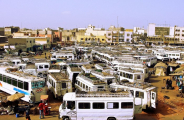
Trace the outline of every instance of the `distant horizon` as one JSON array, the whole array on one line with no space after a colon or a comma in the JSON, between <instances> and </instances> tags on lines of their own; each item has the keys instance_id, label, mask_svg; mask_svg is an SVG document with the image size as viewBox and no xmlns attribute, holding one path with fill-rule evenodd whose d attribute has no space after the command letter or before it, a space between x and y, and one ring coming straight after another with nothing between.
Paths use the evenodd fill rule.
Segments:
<instances>
[{"instance_id":1,"label":"distant horizon","mask_svg":"<svg viewBox=\"0 0 184 120\"><path fill-rule=\"evenodd\" d=\"M133 29L133 27L138 27L147 29L148 23L163 24L167 24L170 26L176 26L183 27L184 25L183 21L184 17L181 12L184 11L184 6L183 8L184 0L178 0L174 1L170 0L166 0L158 1L160 0L149 1L145 0L135 1L131 0L127 1L121 0L108 1L104 0L72 0L68 1L52 0L53 1L45 0L41 0L37 1L37 0L28 1L20 0L16 1L8 0L0 0L1 8L2 9L0 12L1 18L0 23L0 27L17 26L21 28L36 29L42 29L47 28L56 29L59 27L64 28L65 30L69 29L78 28L87 28L88 25L91 24L97 28L103 28L108 29L112 25L116 27L122 27L126 29Z\"/></svg>"}]
</instances>

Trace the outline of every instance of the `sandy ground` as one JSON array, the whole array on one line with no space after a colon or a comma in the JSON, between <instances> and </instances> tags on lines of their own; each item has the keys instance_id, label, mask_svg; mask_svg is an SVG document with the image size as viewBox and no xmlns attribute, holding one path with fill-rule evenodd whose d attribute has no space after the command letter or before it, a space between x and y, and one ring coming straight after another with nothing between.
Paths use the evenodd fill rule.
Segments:
<instances>
[{"instance_id":1,"label":"sandy ground","mask_svg":"<svg viewBox=\"0 0 184 120\"><path fill-rule=\"evenodd\" d=\"M136 120L184 120L184 98L178 97L177 96L178 93L179 95L178 88L175 81L173 81L173 84L174 90L161 89L161 87L165 87L165 83L163 81L164 77L165 79L170 78L170 76L162 77L151 76L149 80L150 80L150 83L155 86L158 87L158 93L157 91L158 97L158 104L156 109L148 111L146 110L141 113L141 114L135 114ZM57 100L50 98L50 102L49 106L51 106L51 115L47 116L45 116L45 119L51 120L55 120L58 119L58 110L61 103L61 100ZM15 115L1 115L0 118L0 120L11 120L15 119L20 120L25 120L25 117L22 115L18 118L17 119ZM39 119L39 115L38 114L36 115L31 114L30 116L32 120L36 120ZM35 56L35 58L41 58L45 57L45 51L41 56L39 55ZM48 58L49 52L49 51L46 51L46 55ZM169 97L169 99L164 99L164 97L165 95Z\"/></svg>"}]
</instances>

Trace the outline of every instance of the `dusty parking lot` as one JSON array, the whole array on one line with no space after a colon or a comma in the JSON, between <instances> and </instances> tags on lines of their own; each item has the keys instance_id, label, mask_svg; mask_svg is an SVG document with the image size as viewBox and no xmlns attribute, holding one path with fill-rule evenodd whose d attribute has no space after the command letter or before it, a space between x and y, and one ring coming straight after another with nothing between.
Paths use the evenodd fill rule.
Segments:
<instances>
[{"instance_id":1,"label":"dusty parking lot","mask_svg":"<svg viewBox=\"0 0 184 120\"><path fill-rule=\"evenodd\" d=\"M150 83L152 83L152 85L158 87L157 92L158 90L158 104L156 110L144 111L140 114L134 115L136 116L136 120L183 120L184 116L184 98L178 97L177 98L177 94L179 94L178 88L175 81L173 81L173 84L172 84L174 88L173 90L162 89L160 88L165 87L165 82L163 82L163 79L170 79L170 76L160 77L159 77L152 75L149 79ZM50 97L49 102L49 106L51 106L51 115L47 116L45 116L45 119L51 120L55 120L58 119L59 105L60 107L61 101L62 100L58 100L54 99L51 97L53 95L49 95ZM1 115L0 118L2 120L10 120L14 119L25 120L25 116L24 118L22 114L21 117L18 118L17 119L15 115ZM45 56L45 52L48 60L48 55L52 56L51 55L49 52L49 51L44 51L42 55L37 55L33 57L38 58L44 58ZM35 115L32 114L30 115L32 120L36 120L40 118L39 117L38 113ZM164 95L169 96L165 99Z\"/></svg>"},{"instance_id":2,"label":"dusty parking lot","mask_svg":"<svg viewBox=\"0 0 184 120\"><path fill-rule=\"evenodd\" d=\"M170 78L170 76L162 77L151 76L150 79L150 81L153 85L158 87L158 102L157 109L149 111L144 111L140 114L137 114L136 116L136 120L183 120L184 114L184 98L178 97L177 96L178 93L179 95L178 88L176 85L175 81L173 81L174 90L169 90L165 89L163 90L160 88L165 86L165 84L163 81L164 77L165 79ZM47 116L44 118L50 120L48 119L54 120L58 119L58 110L61 103L61 100L58 100L50 98L49 106L51 106L51 115ZM26 118L24 117L15 118L17 117L14 115L1 115L0 117L2 120L4 119L9 120L16 119L23 120ZM33 115L33 114L30 115L32 120L40 119L39 118L38 112L37 115ZM165 95L169 97L169 99L164 99L164 97Z\"/></svg>"}]
</instances>

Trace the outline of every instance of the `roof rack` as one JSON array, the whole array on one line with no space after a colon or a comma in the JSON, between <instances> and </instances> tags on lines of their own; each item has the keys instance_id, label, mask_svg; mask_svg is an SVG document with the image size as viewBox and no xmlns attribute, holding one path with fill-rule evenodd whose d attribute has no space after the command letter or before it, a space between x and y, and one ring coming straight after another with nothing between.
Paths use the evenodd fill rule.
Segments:
<instances>
[{"instance_id":1,"label":"roof rack","mask_svg":"<svg viewBox=\"0 0 184 120\"><path fill-rule=\"evenodd\" d=\"M130 93L128 92L124 93L102 93L104 94L98 93L93 93L95 94L90 93L84 94L76 94L76 97L130 97Z\"/></svg>"}]
</instances>

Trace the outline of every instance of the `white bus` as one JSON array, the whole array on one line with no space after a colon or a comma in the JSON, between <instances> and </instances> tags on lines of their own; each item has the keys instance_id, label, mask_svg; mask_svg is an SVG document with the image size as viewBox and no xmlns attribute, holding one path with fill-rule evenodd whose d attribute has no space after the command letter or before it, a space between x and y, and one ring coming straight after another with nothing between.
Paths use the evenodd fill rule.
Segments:
<instances>
[{"instance_id":1,"label":"white bus","mask_svg":"<svg viewBox=\"0 0 184 120\"><path fill-rule=\"evenodd\" d=\"M133 96L136 98L139 97L137 98L142 98L142 109L156 108L157 100L157 88L148 83L136 83L138 84L134 83L133 84L131 83L126 83L121 85L115 84L117 83L112 83L111 85L110 83L110 88L119 89L117 88L125 89L129 89Z\"/></svg>"},{"instance_id":2,"label":"white bus","mask_svg":"<svg viewBox=\"0 0 184 120\"><path fill-rule=\"evenodd\" d=\"M63 97L65 93L72 92L72 84L70 80L69 80L67 75L66 77L66 74L59 72L49 72L47 83L49 91L53 93L55 99L56 98L61 98L62 100L62 96Z\"/></svg>"},{"instance_id":3,"label":"white bus","mask_svg":"<svg viewBox=\"0 0 184 120\"><path fill-rule=\"evenodd\" d=\"M120 70L118 70L119 74L119 77L120 81L124 81L135 82L144 82L145 78L145 74L141 71L139 70L135 70L124 68L120 68Z\"/></svg>"},{"instance_id":4,"label":"white bus","mask_svg":"<svg viewBox=\"0 0 184 120\"><path fill-rule=\"evenodd\" d=\"M7 93L11 94L15 94L16 92L25 94L25 97L21 98L23 100L27 102L33 102L35 103L40 102L40 96L42 95L46 95L46 90L45 83L43 78L39 78L35 76L23 73L24 72L17 71L17 68L13 68L1 67L0 70L0 90L1 90Z\"/></svg>"},{"instance_id":5,"label":"white bus","mask_svg":"<svg viewBox=\"0 0 184 120\"><path fill-rule=\"evenodd\" d=\"M162 53L157 52L155 55L156 56L158 60L166 61L169 60L168 54Z\"/></svg>"},{"instance_id":6,"label":"white bus","mask_svg":"<svg viewBox=\"0 0 184 120\"><path fill-rule=\"evenodd\" d=\"M102 89L105 89L106 87L106 82L103 82L105 81L99 79L95 76L91 75L93 74L87 73L85 74L79 74L76 79L75 88L76 88L82 91L98 91Z\"/></svg>"},{"instance_id":7,"label":"white bus","mask_svg":"<svg viewBox=\"0 0 184 120\"><path fill-rule=\"evenodd\" d=\"M142 107L141 100L140 98L136 98L134 99L130 92L131 91L123 91L119 93L114 93L105 91L101 92L91 92L81 94L75 93L67 93L64 95L63 102L60 106L59 109L59 118L61 118L64 120L112 120L116 120L133 119L135 114L142 112Z\"/></svg>"},{"instance_id":8,"label":"white bus","mask_svg":"<svg viewBox=\"0 0 184 120\"><path fill-rule=\"evenodd\" d=\"M135 55L134 58L138 59L136 60L141 60L143 63L144 64L148 66L149 67L150 67L156 64L157 62L157 57L153 56L145 56L139 55Z\"/></svg>"},{"instance_id":9,"label":"white bus","mask_svg":"<svg viewBox=\"0 0 184 120\"><path fill-rule=\"evenodd\" d=\"M171 59L180 60L181 58L181 53L180 52L182 51L166 51L165 54L167 54L170 60Z\"/></svg>"}]
</instances>

